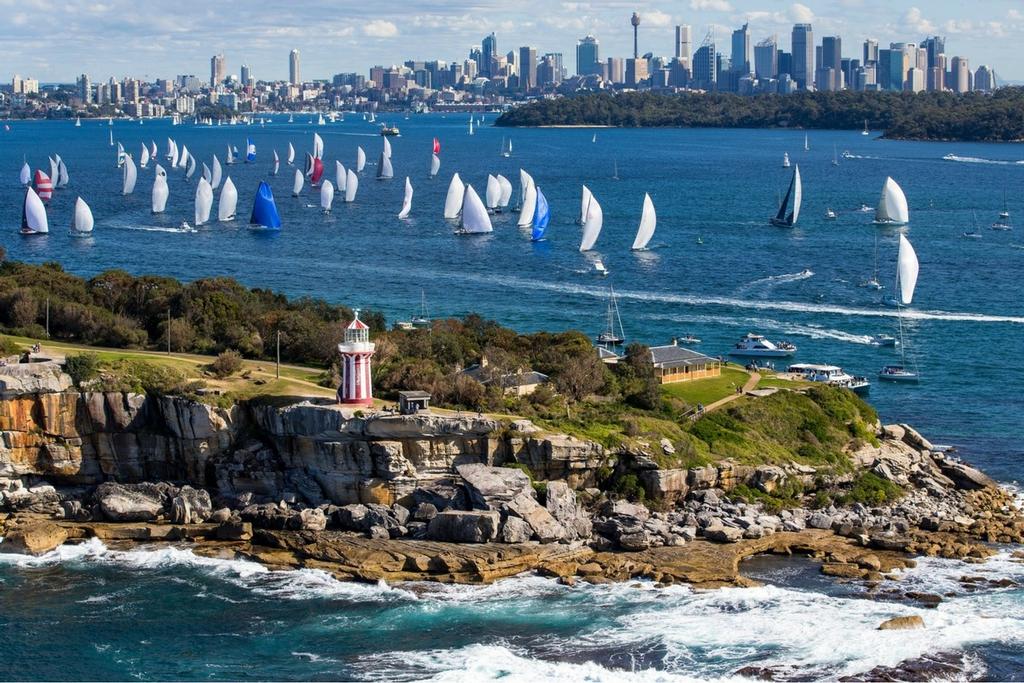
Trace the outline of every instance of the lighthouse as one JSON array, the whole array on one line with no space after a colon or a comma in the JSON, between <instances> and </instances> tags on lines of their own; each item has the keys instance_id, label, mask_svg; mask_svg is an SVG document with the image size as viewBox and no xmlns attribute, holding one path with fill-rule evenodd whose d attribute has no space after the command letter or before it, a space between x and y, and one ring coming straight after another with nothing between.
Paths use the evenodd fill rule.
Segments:
<instances>
[{"instance_id":1,"label":"lighthouse","mask_svg":"<svg viewBox=\"0 0 1024 683\"><path fill-rule=\"evenodd\" d=\"M341 358L341 384L337 393L339 403L353 405L372 406L371 358L375 350L375 344L369 341L369 327L359 319L359 311L355 310L355 319L346 327L344 342L337 345Z\"/></svg>"}]
</instances>

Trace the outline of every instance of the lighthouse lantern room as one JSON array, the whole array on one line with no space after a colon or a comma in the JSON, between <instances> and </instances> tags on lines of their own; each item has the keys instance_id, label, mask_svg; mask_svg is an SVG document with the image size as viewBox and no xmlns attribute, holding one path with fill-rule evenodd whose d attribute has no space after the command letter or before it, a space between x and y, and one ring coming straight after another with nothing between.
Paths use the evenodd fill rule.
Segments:
<instances>
[{"instance_id":1,"label":"lighthouse lantern room","mask_svg":"<svg viewBox=\"0 0 1024 683\"><path fill-rule=\"evenodd\" d=\"M338 350L341 356L341 383L337 394L340 404L372 406L371 358L375 350L375 344L369 341L369 327L359 319L359 311L355 310L355 319L346 328L344 342L338 345Z\"/></svg>"}]
</instances>

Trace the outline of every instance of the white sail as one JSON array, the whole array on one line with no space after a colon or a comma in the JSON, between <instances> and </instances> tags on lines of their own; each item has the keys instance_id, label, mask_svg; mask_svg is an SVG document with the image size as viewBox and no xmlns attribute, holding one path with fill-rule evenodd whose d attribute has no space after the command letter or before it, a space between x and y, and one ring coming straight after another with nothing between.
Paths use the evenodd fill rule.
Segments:
<instances>
[{"instance_id":1,"label":"white sail","mask_svg":"<svg viewBox=\"0 0 1024 683\"><path fill-rule=\"evenodd\" d=\"M385 157L390 158L392 155L392 150L391 145L387 137L383 137L383 153Z\"/></svg>"},{"instance_id":2,"label":"white sail","mask_svg":"<svg viewBox=\"0 0 1024 683\"><path fill-rule=\"evenodd\" d=\"M345 194L345 202L350 203L354 201L358 187L358 177L354 171L350 167L347 171Z\"/></svg>"},{"instance_id":3,"label":"white sail","mask_svg":"<svg viewBox=\"0 0 1024 683\"><path fill-rule=\"evenodd\" d=\"M275 148L273 151L273 159L274 159L272 175L277 175L279 170L280 160Z\"/></svg>"},{"instance_id":4,"label":"white sail","mask_svg":"<svg viewBox=\"0 0 1024 683\"><path fill-rule=\"evenodd\" d=\"M485 205L487 209L492 211L497 208L501 193L501 188L497 179L492 175L488 174L485 195Z\"/></svg>"},{"instance_id":5,"label":"white sail","mask_svg":"<svg viewBox=\"0 0 1024 683\"><path fill-rule=\"evenodd\" d=\"M580 251L583 252L591 250L595 244L598 238L603 225L603 211L598 201L591 195L583 225L583 235L581 240Z\"/></svg>"},{"instance_id":6,"label":"white sail","mask_svg":"<svg viewBox=\"0 0 1024 683\"><path fill-rule=\"evenodd\" d=\"M22 230L26 232L35 233L48 233L48 221L45 207L42 201L32 188L28 187L26 191L26 195L23 210Z\"/></svg>"},{"instance_id":7,"label":"white sail","mask_svg":"<svg viewBox=\"0 0 1024 683\"><path fill-rule=\"evenodd\" d=\"M461 215L460 232L471 234L488 233L493 231L491 220L486 208L478 195L471 185L466 185L463 200Z\"/></svg>"},{"instance_id":8,"label":"white sail","mask_svg":"<svg viewBox=\"0 0 1024 683\"><path fill-rule=\"evenodd\" d=\"M498 207L504 209L509 205L513 191L513 187L510 181L502 175L499 174L496 178L499 184L501 190L498 203Z\"/></svg>"},{"instance_id":9,"label":"white sail","mask_svg":"<svg viewBox=\"0 0 1024 683\"><path fill-rule=\"evenodd\" d=\"M408 175L405 180L405 187L402 208L398 216L401 219L407 218L410 213L413 195L413 189Z\"/></svg>"},{"instance_id":10,"label":"white sail","mask_svg":"<svg viewBox=\"0 0 1024 683\"><path fill-rule=\"evenodd\" d=\"M313 133L313 154L314 158L322 159L324 150L324 143L322 137L317 133Z\"/></svg>"},{"instance_id":11,"label":"white sail","mask_svg":"<svg viewBox=\"0 0 1024 683\"><path fill-rule=\"evenodd\" d=\"M302 172L297 168L294 175L293 188L292 192L293 196L298 197L303 187L304 181L304 176Z\"/></svg>"},{"instance_id":12,"label":"white sail","mask_svg":"<svg viewBox=\"0 0 1024 683\"><path fill-rule=\"evenodd\" d=\"M68 170L64 161L58 155L57 160L58 178L55 187L58 188L65 188L69 183L70 179Z\"/></svg>"},{"instance_id":13,"label":"white sail","mask_svg":"<svg viewBox=\"0 0 1024 683\"><path fill-rule=\"evenodd\" d=\"M212 165L211 180L209 181L211 185L211 189L217 189L221 182L223 172L222 167L216 155L213 156Z\"/></svg>"},{"instance_id":14,"label":"white sail","mask_svg":"<svg viewBox=\"0 0 1024 683\"><path fill-rule=\"evenodd\" d=\"M792 217L792 224L796 224L800 213L802 201L802 182L798 164L794 169L793 192Z\"/></svg>"},{"instance_id":15,"label":"white sail","mask_svg":"<svg viewBox=\"0 0 1024 683\"><path fill-rule=\"evenodd\" d=\"M389 179L393 178L393 169L390 158L386 153L382 151L378 164L377 179Z\"/></svg>"},{"instance_id":16,"label":"white sail","mask_svg":"<svg viewBox=\"0 0 1024 683\"><path fill-rule=\"evenodd\" d=\"M189 162L191 155L187 149L187 145L182 145L181 151L177 167L183 169L188 169Z\"/></svg>"},{"instance_id":17,"label":"white sail","mask_svg":"<svg viewBox=\"0 0 1024 683\"><path fill-rule=\"evenodd\" d=\"M333 184L328 178L322 181L320 196L320 204L322 209L326 212L330 212L334 197L335 189Z\"/></svg>"},{"instance_id":18,"label":"white sail","mask_svg":"<svg viewBox=\"0 0 1024 683\"><path fill-rule=\"evenodd\" d=\"M589 205L592 197L592 193L586 185L582 185L581 202L581 210L579 222L581 225L585 223L587 219Z\"/></svg>"},{"instance_id":19,"label":"white sail","mask_svg":"<svg viewBox=\"0 0 1024 683\"><path fill-rule=\"evenodd\" d=\"M465 191L465 187L457 171L453 176L450 182L445 201L443 217L446 219L453 219L457 218L463 204Z\"/></svg>"},{"instance_id":20,"label":"white sail","mask_svg":"<svg viewBox=\"0 0 1024 683\"><path fill-rule=\"evenodd\" d=\"M146 145L142 142L141 147L139 166L142 169L146 169L148 165L150 157L150 152Z\"/></svg>"},{"instance_id":21,"label":"white sail","mask_svg":"<svg viewBox=\"0 0 1024 683\"><path fill-rule=\"evenodd\" d=\"M212 184L212 173L208 165L204 162L202 165L202 177Z\"/></svg>"},{"instance_id":22,"label":"white sail","mask_svg":"<svg viewBox=\"0 0 1024 683\"><path fill-rule=\"evenodd\" d=\"M357 173L362 172L365 166L366 162L366 156L364 151L360 145L357 149L357 156L356 169L355 169Z\"/></svg>"},{"instance_id":23,"label":"white sail","mask_svg":"<svg viewBox=\"0 0 1024 683\"><path fill-rule=\"evenodd\" d=\"M337 187L337 191L343 193L346 188L347 173L345 168L341 162L336 160L336 178L335 183Z\"/></svg>"},{"instance_id":24,"label":"white sail","mask_svg":"<svg viewBox=\"0 0 1024 683\"><path fill-rule=\"evenodd\" d=\"M902 305L908 305L912 303L919 272L919 264L915 250L905 235L900 234L899 241L897 276L897 281L899 292L899 300Z\"/></svg>"},{"instance_id":25,"label":"white sail","mask_svg":"<svg viewBox=\"0 0 1024 683\"><path fill-rule=\"evenodd\" d=\"M126 156L123 168L123 178L122 195L130 195L134 190L137 178L137 169L134 161L130 156Z\"/></svg>"},{"instance_id":26,"label":"white sail","mask_svg":"<svg viewBox=\"0 0 1024 683\"><path fill-rule=\"evenodd\" d=\"M204 179L200 179L196 190L195 201L194 223L193 225L197 227L206 223L209 221L213 203L213 191L211 186Z\"/></svg>"},{"instance_id":27,"label":"white sail","mask_svg":"<svg viewBox=\"0 0 1024 683\"><path fill-rule=\"evenodd\" d=\"M642 250L646 248L655 231L656 223L656 214L653 203L649 195L645 192L642 214L640 223L636 237L632 246L632 250Z\"/></svg>"},{"instance_id":28,"label":"white sail","mask_svg":"<svg viewBox=\"0 0 1024 683\"><path fill-rule=\"evenodd\" d=\"M233 220L236 215L236 209L238 196L237 191L229 175L225 180L219 196L218 211L218 221L223 222Z\"/></svg>"},{"instance_id":29,"label":"white sail","mask_svg":"<svg viewBox=\"0 0 1024 683\"><path fill-rule=\"evenodd\" d=\"M171 152L169 162L169 167L172 169L176 168L178 163L179 157L179 152L176 141L170 140L169 141L171 144Z\"/></svg>"},{"instance_id":30,"label":"white sail","mask_svg":"<svg viewBox=\"0 0 1024 683\"><path fill-rule=\"evenodd\" d=\"M196 160L194 156L190 155L189 158L188 165L186 173L186 179L191 179L194 174L196 170Z\"/></svg>"},{"instance_id":31,"label":"white sail","mask_svg":"<svg viewBox=\"0 0 1024 683\"><path fill-rule=\"evenodd\" d=\"M151 141L150 152L150 156L155 162L158 156L158 150L157 145L155 141Z\"/></svg>"},{"instance_id":32,"label":"white sail","mask_svg":"<svg viewBox=\"0 0 1024 683\"><path fill-rule=\"evenodd\" d=\"M166 171L157 163L152 193L152 214L160 213L164 212L169 194L169 189L166 178Z\"/></svg>"},{"instance_id":33,"label":"white sail","mask_svg":"<svg viewBox=\"0 0 1024 683\"><path fill-rule=\"evenodd\" d=\"M436 176L440 168L441 163L439 158L436 154L432 154L431 162L430 175L432 178Z\"/></svg>"},{"instance_id":34,"label":"white sail","mask_svg":"<svg viewBox=\"0 0 1024 683\"><path fill-rule=\"evenodd\" d=\"M48 158L50 170L49 176L52 180L55 187L57 186L59 179L59 173L58 164L57 160L52 157Z\"/></svg>"},{"instance_id":35,"label":"white sail","mask_svg":"<svg viewBox=\"0 0 1024 683\"><path fill-rule=\"evenodd\" d=\"M24 162L19 175L19 180L22 185L29 185L32 179L31 176L31 169L28 163Z\"/></svg>"},{"instance_id":36,"label":"white sail","mask_svg":"<svg viewBox=\"0 0 1024 683\"><path fill-rule=\"evenodd\" d=\"M73 224L73 230L76 232L87 233L92 231L94 226L94 219L90 208L82 198L78 196L75 206Z\"/></svg>"},{"instance_id":37,"label":"white sail","mask_svg":"<svg viewBox=\"0 0 1024 683\"><path fill-rule=\"evenodd\" d=\"M902 225L909 222L909 210L905 195L900 187L891 177L887 177L884 184L875 217L875 222L889 224Z\"/></svg>"},{"instance_id":38,"label":"white sail","mask_svg":"<svg viewBox=\"0 0 1024 683\"><path fill-rule=\"evenodd\" d=\"M293 165L295 157L295 150L293 145L289 141L288 145L288 149L287 164L289 165Z\"/></svg>"},{"instance_id":39,"label":"white sail","mask_svg":"<svg viewBox=\"0 0 1024 683\"><path fill-rule=\"evenodd\" d=\"M536 187L533 179L528 173L521 169L520 176L522 199L522 205L519 217L517 223L519 227L524 227L532 225L537 201Z\"/></svg>"}]
</instances>

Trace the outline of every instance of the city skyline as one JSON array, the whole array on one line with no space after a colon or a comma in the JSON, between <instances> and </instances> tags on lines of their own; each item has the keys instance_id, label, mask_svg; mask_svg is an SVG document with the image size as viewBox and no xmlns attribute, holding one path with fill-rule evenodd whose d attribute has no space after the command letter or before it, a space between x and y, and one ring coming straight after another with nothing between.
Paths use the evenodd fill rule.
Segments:
<instances>
[{"instance_id":1,"label":"city skyline","mask_svg":"<svg viewBox=\"0 0 1024 683\"><path fill-rule=\"evenodd\" d=\"M815 37L837 34L851 48L872 37L882 44L922 39L929 34L943 35L957 47L952 52L969 56L973 68L984 63L993 66L1004 80L1024 80L1024 68L1015 57L1013 47L1024 34L1024 10L1007 1L988 2L983 12L968 12L962 4L949 1L888 3L877 0L848 0L776 4L739 0L691 0L682 3L562 2L557 13L530 9L532 2L519 3L517 12L502 10L503 5L486 0L453 12L446 4L431 0L403 3L406 12L382 14L355 3L330 4L317 0L293 3L269 13L229 1L218 12L229 10L236 19L226 24L211 17L211 9L192 0L181 0L173 18L155 7L112 0L102 3L69 1L61 8L65 21L31 11L27 4L0 0L0 27L7 71L45 82L73 83L79 73L92 73L97 80L112 75L154 79L181 73L209 74L211 55L225 54L225 73L237 76L245 63L256 80L287 80L290 50L301 50L303 79L329 79L335 72L366 72L373 64L400 64L407 59L461 60L491 32L497 33L497 52L501 54L528 44L540 53L562 53L570 62L580 38L591 33L600 40L602 56L631 56L633 35L628 19L634 11L640 13L639 52L671 57L675 55L676 24L693 26L693 51L710 28L722 51L736 27L749 22L751 46L775 34L785 47L794 23L812 23ZM77 47L88 41L88 51ZM42 40L48 49L37 49Z\"/></svg>"}]
</instances>

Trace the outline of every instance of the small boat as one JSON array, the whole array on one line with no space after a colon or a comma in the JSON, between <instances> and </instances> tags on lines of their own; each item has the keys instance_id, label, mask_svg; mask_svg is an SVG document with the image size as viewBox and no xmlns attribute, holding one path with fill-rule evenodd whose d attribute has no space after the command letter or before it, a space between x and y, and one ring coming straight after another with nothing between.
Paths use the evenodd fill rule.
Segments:
<instances>
[{"instance_id":1,"label":"small boat","mask_svg":"<svg viewBox=\"0 0 1024 683\"><path fill-rule=\"evenodd\" d=\"M361 173L365 167L366 163L366 155L364 151L361 146L357 146L357 155L355 171L357 173Z\"/></svg>"},{"instance_id":2,"label":"small boat","mask_svg":"<svg viewBox=\"0 0 1024 683\"><path fill-rule=\"evenodd\" d=\"M294 165L295 154L295 150L293 145L290 141L288 144L288 152L286 162L288 166Z\"/></svg>"},{"instance_id":3,"label":"small boat","mask_svg":"<svg viewBox=\"0 0 1024 683\"><path fill-rule=\"evenodd\" d=\"M318 133L313 133L313 149L312 156L317 159L322 159L324 154L324 141Z\"/></svg>"},{"instance_id":4,"label":"small boat","mask_svg":"<svg viewBox=\"0 0 1024 683\"><path fill-rule=\"evenodd\" d=\"M400 130L397 126L391 125L382 125L380 131L380 135L385 136L400 136Z\"/></svg>"},{"instance_id":5,"label":"small boat","mask_svg":"<svg viewBox=\"0 0 1024 683\"><path fill-rule=\"evenodd\" d=\"M791 163L787 153L784 153L782 164L783 169L784 168L789 168L791 167Z\"/></svg>"},{"instance_id":6,"label":"small boat","mask_svg":"<svg viewBox=\"0 0 1024 683\"><path fill-rule=\"evenodd\" d=\"M439 157L435 152L431 156L431 164L429 174L429 178L434 178L437 174L440 168L440 161Z\"/></svg>"},{"instance_id":7,"label":"small boat","mask_svg":"<svg viewBox=\"0 0 1024 683\"><path fill-rule=\"evenodd\" d=\"M412 326L422 328L430 326L432 321L428 314L425 301L425 291L421 289L421 309L420 313L412 318L410 322Z\"/></svg>"},{"instance_id":8,"label":"small boat","mask_svg":"<svg viewBox=\"0 0 1024 683\"><path fill-rule=\"evenodd\" d=\"M874 225L906 225L909 221L909 211L906 197L901 188L891 177L887 177L884 184L879 202L875 212Z\"/></svg>"},{"instance_id":9,"label":"small boat","mask_svg":"<svg viewBox=\"0 0 1024 683\"><path fill-rule=\"evenodd\" d=\"M151 197L151 208L153 214L163 213L165 209L169 194L169 189L166 178L167 175L165 169L160 165L156 163L154 182Z\"/></svg>"},{"instance_id":10,"label":"small boat","mask_svg":"<svg viewBox=\"0 0 1024 683\"><path fill-rule=\"evenodd\" d=\"M123 171L123 176L122 195L128 195L133 193L137 178L137 169L135 164L130 155L126 155L125 161L122 167Z\"/></svg>"},{"instance_id":11,"label":"small boat","mask_svg":"<svg viewBox=\"0 0 1024 683\"><path fill-rule=\"evenodd\" d=\"M844 151L840 156L844 159L852 159L857 158L848 150L844 150Z\"/></svg>"},{"instance_id":12,"label":"small boat","mask_svg":"<svg viewBox=\"0 0 1024 683\"><path fill-rule=\"evenodd\" d=\"M24 161L19 176L19 181L22 186L27 186L31 184L32 180L32 176L31 169L27 161Z\"/></svg>"},{"instance_id":13,"label":"small boat","mask_svg":"<svg viewBox=\"0 0 1024 683\"><path fill-rule=\"evenodd\" d=\"M837 216L836 212L831 208L827 208L824 216L825 220L836 220Z\"/></svg>"},{"instance_id":14,"label":"small boat","mask_svg":"<svg viewBox=\"0 0 1024 683\"><path fill-rule=\"evenodd\" d=\"M520 213L516 226L524 228L532 225L533 218L536 208L537 196L536 185L531 175L524 170L520 168Z\"/></svg>"},{"instance_id":15,"label":"small boat","mask_svg":"<svg viewBox=\"0 0 1024 683\"><path fill-rule=\"evenodd\" d=\"M762 335L748 332L740 341L735 344L729 354L735 356L758 357L786 357L794 355L797 350L797 346L785 341L771 342Z\"/></svg>"},{"instance_id":16,"label":"small boat","mask_svg":"<svg viewBox=\"0 0 1024 683\"><path fill-rule=\"evenodd\" d=\"M485 192L485 205L489 213L494 213L496 212L501 192L500 184L494 175L488 174Z\"/></svg>"},{"instance_id":17,"label":"small boat","mask_svg":"<svg viewBox=\"0 0 1024 683\"><path fill-rule=\"evenodd\" d=\"M625 337L613 287L609 286L609 298L606 311L606 326L604 331L599 334L596 338L598 344L605 347L616 346L622 345L625 341Z\"/></svg>"},{"instance_id":18,"label":"small boat","mask_svg":"<svg viewBox=\"0 0 1024 683\"><path fill-rule=\"evenodd\" d=\"M279 229L281 226L281 221L271 188L266 182L261 181L256 195L250 220L250 224L256 226L268 229Z\"/></svg>"},{"instance_id":19,"label":"small boat","mask_svg":"<svg viewBox=\"0 0 1024 683\"><path fill-rule=\"evenodd\" d=\"M869 213L875 210L867 204L861 204L861 205L857 210L858 212L865 213Z\"/></svg>"},{"instance_id":20,"label":"small boat","mask_svg":"<svg viewBox=\"0 0 1024 683\"><path fill-rule=\"evenodd\" d=\"M303 173L299 169L295 169L293 184L292 195L294 197L298 197L300 194L304 184L305 179Z\"/></svg>"},{"instance_id":21,"label":"small boat","mask_svg":"<svg viewBox=\"0 0 1024 683\"><path fill-rule=\"evenodd\" d=\"M967 239L981 239L981 234L978 230L976 212L972 212L972 223L973 221L972 230L962 233L962 238Z\"/></svg>"},{"instance_id":22,"label":"small boat","mask_svg":"<svg viewBox=\"0 0 1024 683\"><path fill-rule=\"evenodd\" d=\"M338 192L344 192L346 188L347 178L347 171L340 161L336 160L335 186Z\"/></svg>"},{"instance_id":23,"label":"small boat","mask_svg":"<svg viewBox=\"0 0 1024 683\"><path fill-rule=\"evenodd\" d=\"M383 144L382 148L384 156L386 156L389 160L392 156L392 149L389 139L385 138L382 140Z\"/></svg>"},{"instance_id":24,"label":"small boat","mask_svg":"<svg viewBox=\"0 0 1024 683\"><path fill-rule=\"evenodd\" d=\"M778 227L793 227L797 222L801 206L802 198L802 185L798 163L794 168L790 185L776 215L769 221L771 225Z\"/></svg>"},{"instance_id":25,"label":"small boat","mask_svg":"<svg viewBox=\"0 0 1024 683\"><path fill-rule=\"evenodd\" d=\"M868 127L868 122L866 118L864 121L864 127L861 133L864 136L868 136L870 133Z\"/></svg>"},{"instance_id":26,"label":"small boat","mask_svg":"<svg viewBox=\"0 0 1024 683\"><path fill-rule=\"evenodd\" d=\"M256 146L251 139L247 138L246 147L246 153L245 162L250 163L255 162L256 158Z\"/></svg>"},{"instance_id":27,"label":"small boat","mask_svg":"<svg viewBox=\"0 0 1024 683\"><path fill-rule=\"evenodd\" d=\"M593 264L593 266L595 273L601 276L606 276L610 273L601 259L596 259Z\"/></svg>"},{"instance_id":28,"label":"small boat","mask_svg":"<svg viewBox=\"0 0 1024 683\"><path fill-rule=\"evenodd\" d=\"M382 151L377 166L377 174L376 176L378 180L387 180L393 178L393 169L391 161L388 154L384 151Z\"/></svg>"},{"instance_id":29,"label":"small boat","mask_svg":"<svg viewBox=\"0 0 1024 683\"><path fill-rule=\"evenodd\" d=\"M871 336L871 344L880 347L895 347L898 345L898 341L894 336L886 334L880 334Z\"/></svg>"},{"instance_id":30,"label":"small boat","mask_svg":"<svg viewBox=\"0 0 1024 683\"><path fill-rule=\"evenodd\" d=\"M452 177L447 192L443 212L443 218L450 220L457 219L463 207L465 190L465 185L462 181L457 171Z\"/></svg>"},{"instance_id":31,"label":"small boat","mask_svg":"<svg viewBox=\"0 0 1024 683\"><path fill-rule=\"evenodd\" d=\"M704 242L701 236L698 236L696 240L696 242L698 245L702 245L705 243Z\"/></svg>"},{"instance_id":32,"label":"small boat","mask_svg":"<svg viewBox=\"0 0 1024 683\"><path fill-rule=\"evenodd\" d=\"M805 381L828 384L828 385L848 389L857 393L866 393L870 387L870 382L864 377L850 375L839 366L824 364L805 364L790 365L787 369L788 373L799 375Z\"/></svg>"},{"instance_id":33,"label":"small boat","mask_svg":"<svg viewBox=\"0 0 1024 683\"><path fill-rule=\"evenodd\" d=\"M511 157L512 151L512 142L510 138L507 139L503 138L501 156L507 158Z\"/></svg>"},{"instance_id":34,"label":"small boat","mask_svg":"<svg viewBox=\"0 0 1024 683\"><path fill-rule=\"evenodd\" d=\"M48 220L45 207L39 196L32 187L27 187L23 207L22 217L20 229L20 233L24 235L29 235L46 234L49 232L48 225Z\"/></svg>"},{"instance_id":35,"label":"small boat","mask_svg":"<svg viewBox=\"0 0 1024 683\"><path fill-rule=\"evenodd\" d=\"M470 136L474 135L474 121L472 115L469 120L469 124L468 133Z\"/></svg>"},{"instance_id":36,"label":"small boat","mask_svg":"<svg viewBox=\"0 0 1024 683\"><path fill-rule=\"evenodd\" d=\"M76 120L75 125L76 129L77 127L81 127L81 121L80 117L77 117Z\"/></svg>"},{"instance_id":37,"label":"small boat","mask_svg":"<svg viewBox=\"0 0 1024 683\"><path fill-rule=\"evenodd\" d=\"M702 343L702 340L694 335L689 333L677 338L677 343L685 346L692 345L696 345Z\"/></svg>"},{"instance_id":38,"label":"small boat","mask_svg":"<svg viewBox=\"0 0 1024 683\"><path fill-rule=\"evenodd\" d=\"M883 381L893 382L914 383L919 382L919 374L901 365L886 365L878 372L878 378Z\"/></svg>"},{"instance_id":39,"label":"small boat","mask_svg":"<svg viewBox=\"0 0 1024 683\"><path fill-rule=\"evenodd\" d=\"M345 190L344 203L350 203L354 202L358 188L359 183L357 174L350 167L346 172Z\"/></svg>"},{"instance_id":40,"label":"small boat","mask_svg":"<svg viewBox=\"0 0 1024 683\"><path fill-rule=\"evenodd\" d=\"M599 203L591 193L586 207L583 228L583 234L581 240L580 249L581 253L592 249L598 238L603 225L603 211ZM599 259L596 263L600 263Z\"/></svg>"},{"instance_id":41,"label":"small boat","mask_svg":"<svg viewBox=\"0 0 1024 683\"><path fill-rule=\"evenodd\" d=\"M90 208L86 202L80 197L78 197L75 204L72 227L72 233L79 235L88 235L93 231L94 223L94 218Z\"/></svg>"},{"instance_id":42,"label":"small boat","mask_svg":"<svg viewBox=\"0 0 1024 683\"><path fill-rule=\"evenodd\" d=\"M199 227L209 221L213 203L213 193L211 185L201 178L198 183L195 197L194 214L194 226Z\"/></svg>"},{"instance_id":43,"label":"small boat","mask_svg":"<svg viewBox=\"0 0 1024 683\"><path fill-rule=\"evenodd\" d=\"M804 149L804 151L809 151L810 147L809 146L809 138L807 134L805 134Z\"/></svg>"},{"instance_id":44,"label":"small boat","mask_svg":"<svg viewBox=\"0 0 1024 683\"><path fill-rule=\"evenodd\" d=\"M277 152L273 149L273 160L274 158L273 168L271 174L276 176L279 171L280 160Z\"/></svg>"},{"instance_id":45,"label":"small boat","mask_svg":"<svg viewBox=\"0 0 1024 683\"><path fill-rule=\"evenodd\" d=\"M212 189L216 190L220 185L223 175L223 170L218 158L214 154L212 161L212 169L210 183Z\"/></svg>"},{"instance_id":46,"label":"small boat","mask_svg":"<svg viewBox=\"0 0 1024 683\"><path fill-rule=\"evenodd\" d=\"M1010 223L1001 221L997 221L990 226L990 229L994 230L1003 231L1010 231L1013 229Z\"/></svg>"},{"instance_id":47,"label":"small boat","mask_svg":"<svg viewBox=\"0 0 1024 683\"><path fill-rule=\"evenodd\" d=\"M878 375L880 380L892 382L919 382L919 377L916 369L912 370L907 368L906 349L902 319L902 306L906 306L912 303L919 272L919 262L913 247L905 235L900 234L897 260L896 287L897 296L893 298L897 308L898 317L899 335L898 345L901 355L901 363L897 365L888 365L882 368Z\"/></svg>"},{"instance_id":48,"label":"small boat","mask_svg":"<svg viewBox=\"0 0 1024 683\"><path fill-rule=\"evenodd\" d=\"M329 180L325 179L321 185L320 200L320 206L324 214L330 214L334 197L334 184Z\"/></svg>"},{"instance_id":49,"label":"small boat","mask_svg":"<svg viewBox=\"0 0 1024 683\"><path fill-rule=\"evenodd\" d=\"M617 181L618 179L619 181L619 176L617 170L617 160L613 160L613 174L612 179Z\"/></svg>"}]
</instances>

